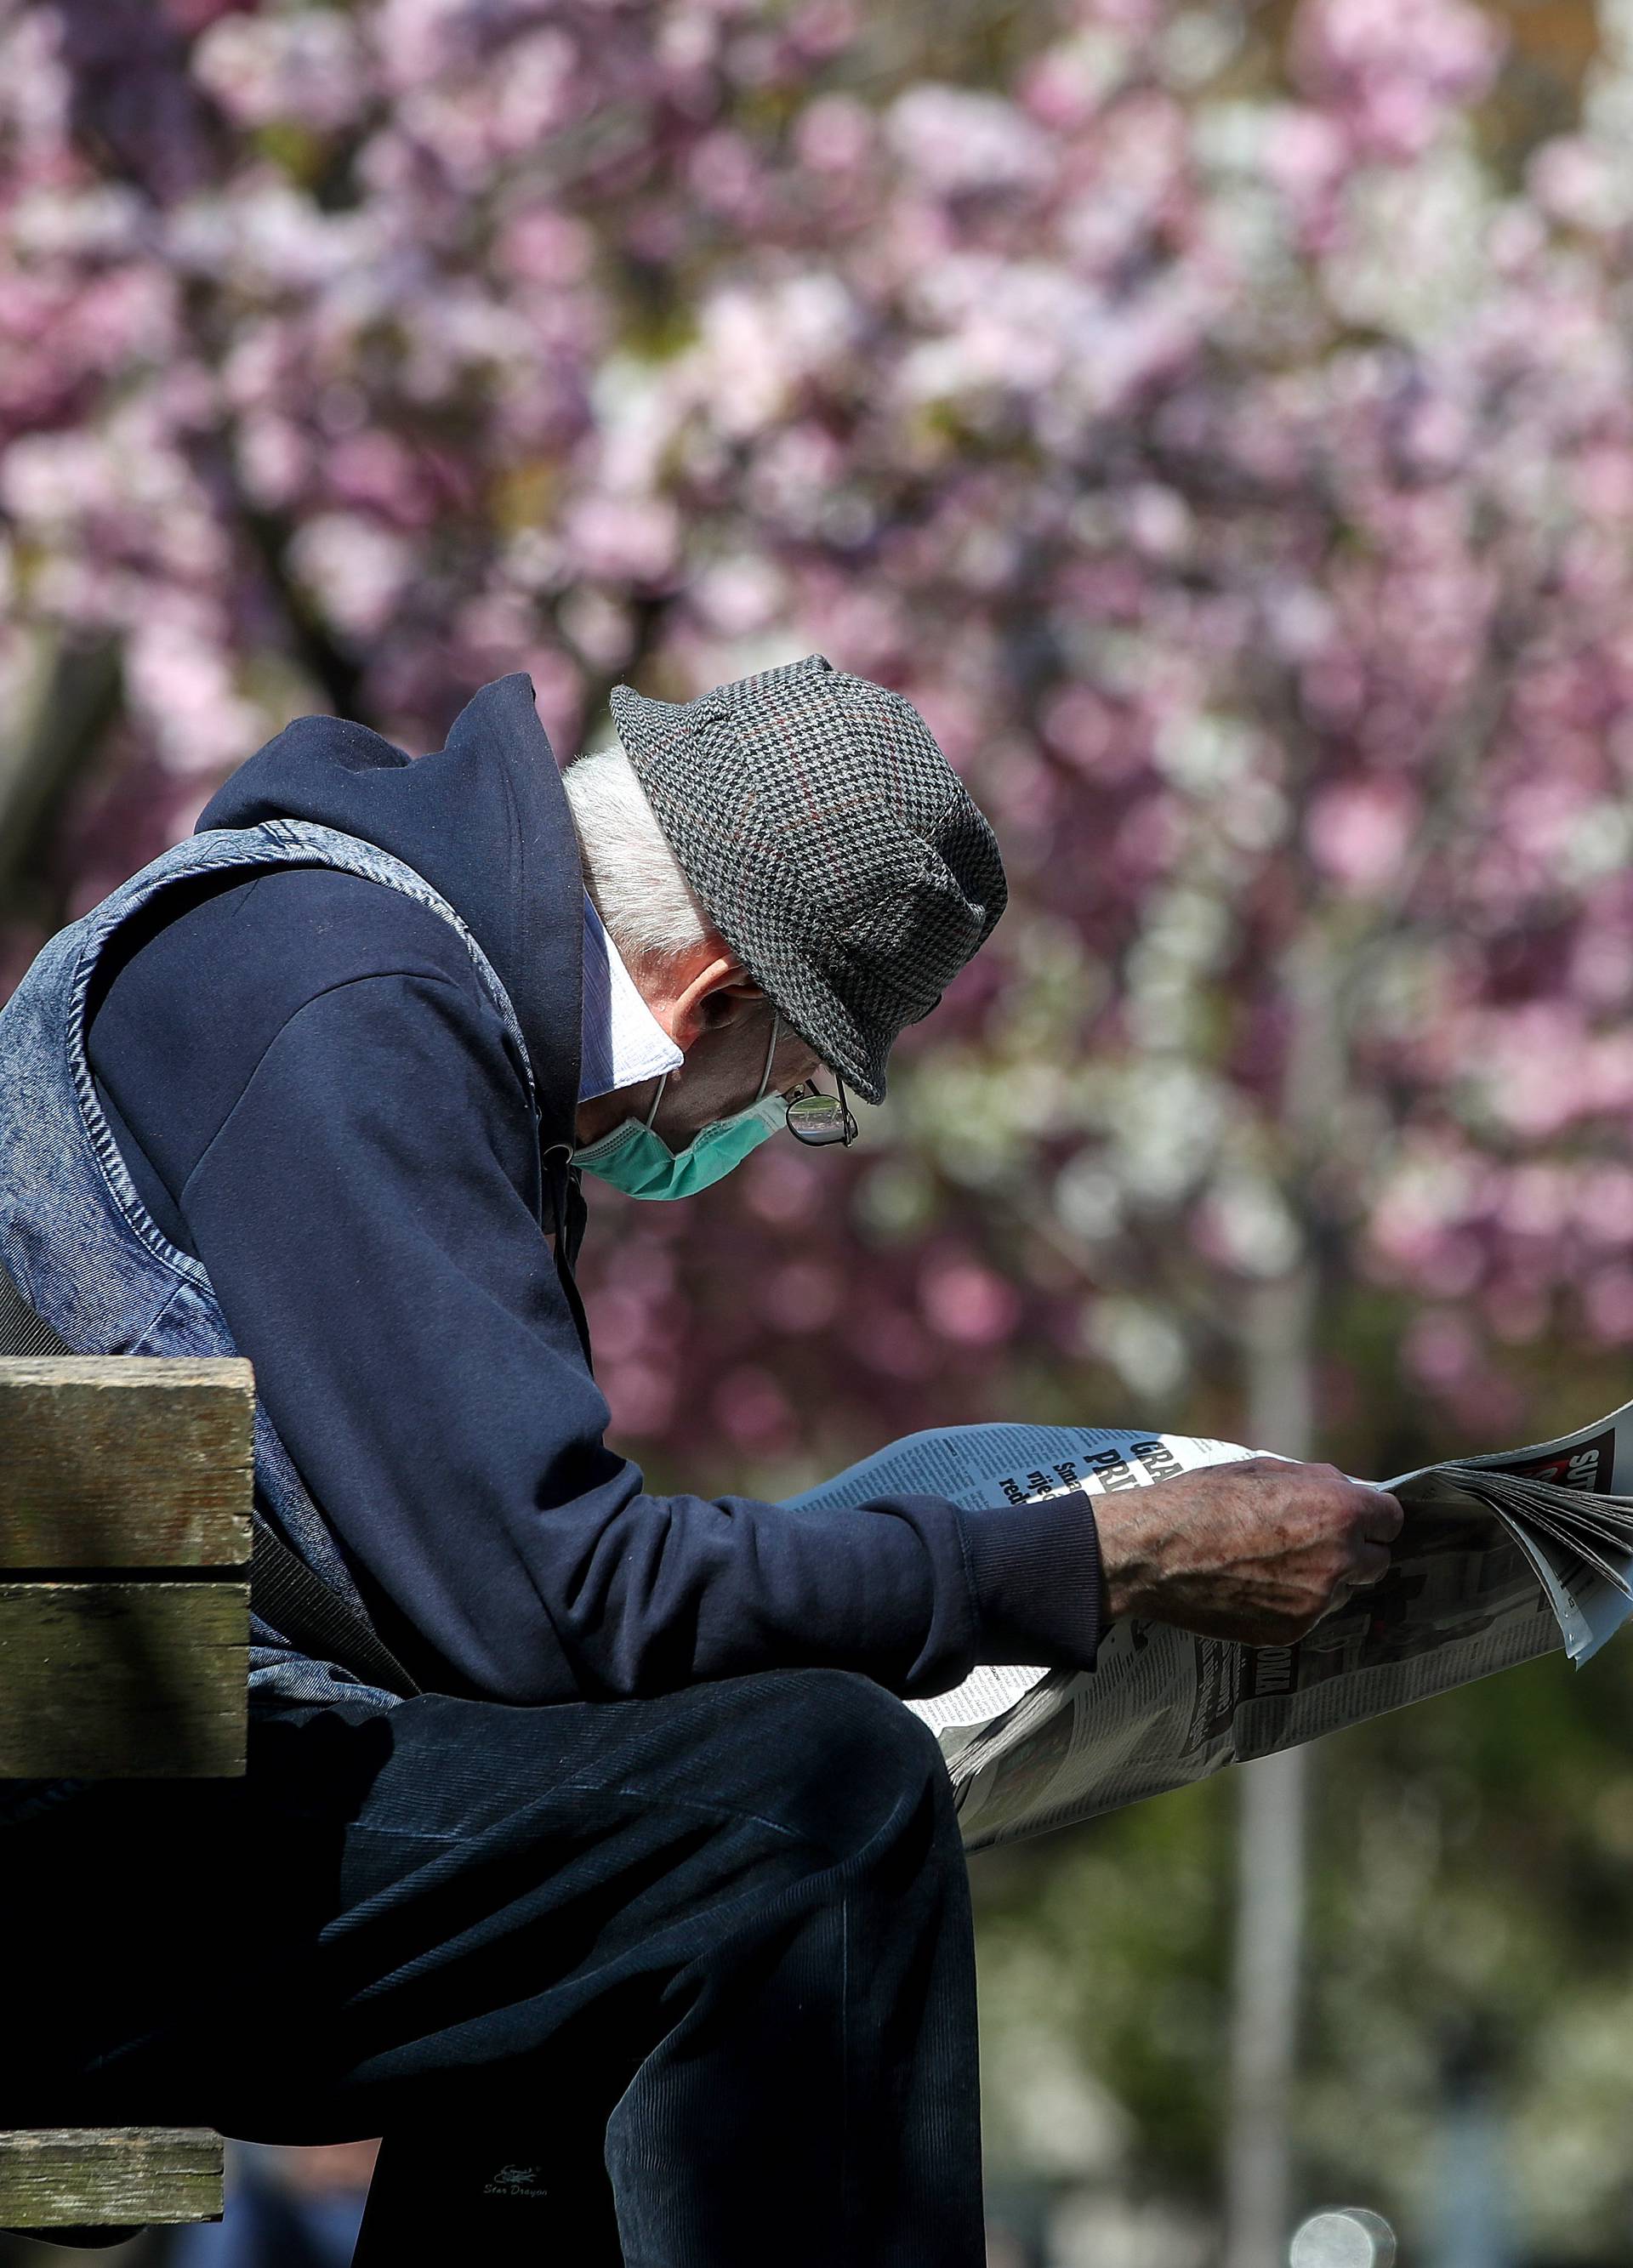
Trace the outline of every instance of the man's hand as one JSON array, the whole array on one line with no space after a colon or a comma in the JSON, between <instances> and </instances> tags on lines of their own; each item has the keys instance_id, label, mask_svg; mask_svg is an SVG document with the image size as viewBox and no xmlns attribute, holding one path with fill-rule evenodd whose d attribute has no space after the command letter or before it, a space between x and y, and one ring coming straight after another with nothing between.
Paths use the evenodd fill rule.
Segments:
<instances>
[{"instance_id":1,"label":"man's hand","mask_svg":"<svg viewBox=\"0 0 1633 2268\"><path fill-rule=\"evenodd\" d=\"M1291 1644L1351 1591L1378 1582L1390 1565L1388 1547L1402 1528L1403 1511L1393 1495L1346 1477L1332 1466L1260 1456L1195 1470L1142 1488L1094 1498L1111 1616L1140 1616L1254 1646Z\"/></svg>"}]
</instances>

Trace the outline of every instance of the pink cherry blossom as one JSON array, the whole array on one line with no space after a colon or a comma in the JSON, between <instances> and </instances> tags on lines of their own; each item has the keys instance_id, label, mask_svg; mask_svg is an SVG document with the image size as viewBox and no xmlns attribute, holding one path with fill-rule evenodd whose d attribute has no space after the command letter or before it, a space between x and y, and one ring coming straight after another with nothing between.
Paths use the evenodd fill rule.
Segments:
<instances>
[{"instance_id":1,"label":"pink cherry blossom","mask_svg":"<svg viewBox=\"0 0 1633 2268\"><path fill-rule=\"evenodd\" d=\"M1372 1357L1461 1426L1513 1413L1534 1343L1569 1314L1607 1345L1627 1335L1633 988L1633 417L1618 114L1602 89L1515 175L1496 170L1479 108L1504 62L1495 18L1467 0L1300 0L1275 84L1184 60L1158 0L1078 0L993 85L873 75L870 18L846 3L416 0L128 10L0 3L0 697L21 718L58 652L105 635L122 649L122 703L43 857L41 892L0 943L8 983L51 919L84 907L193 822L212 782L294 713L341 702L414 747L434 746L476 683L522 667L560 754L603 732L617 678L670 697L814 650L913 699L1001 831L1012 902L985 953L892 1059L890 1105L847 1157L772 1142L697 1209L599 1204L588 1266L617 1427L685 1454L811 1459L958 1412L1008 1415L1048 1376L1094 1403L1127 1392L1119 1362L1153 1363L1176 1422L1238 1390L1252 1287L1302 1253L1320 1269L1333 1411L1360 1429L1377 1381L1349 1377L1338 1346L1351 1298L1388 1305Z\"/></svg>"}]
</instances>

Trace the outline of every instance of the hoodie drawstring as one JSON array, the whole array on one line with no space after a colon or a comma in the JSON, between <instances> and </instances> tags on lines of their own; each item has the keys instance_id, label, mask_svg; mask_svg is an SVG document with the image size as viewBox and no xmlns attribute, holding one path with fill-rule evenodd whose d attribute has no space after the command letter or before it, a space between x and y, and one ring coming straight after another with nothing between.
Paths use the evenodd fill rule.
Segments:
<instances>
[{"instance_id":1,"label":"hoodie drawstring","mask_svg":"<svg viewBox=\"0 0 1633 2268\"><path fill-rule=\"evenodd\" d=\"M572 1146L563 1142L541 1152L541 1160L552 1216L554 1256L557 1274L570 1309L587 1365L594 1372L587 1319L573 1268L587 1210L578 1187L578 1175L571 1166Z\"/></svg>"}]
</instances>

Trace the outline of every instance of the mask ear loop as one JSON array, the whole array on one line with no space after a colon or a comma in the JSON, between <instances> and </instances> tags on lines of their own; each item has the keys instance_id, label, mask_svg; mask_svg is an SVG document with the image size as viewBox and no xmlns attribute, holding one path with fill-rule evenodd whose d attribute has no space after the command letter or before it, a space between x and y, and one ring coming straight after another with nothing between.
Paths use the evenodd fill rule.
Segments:
<instances>
[{"instance_id":1,"label":"mask ear loop","mask_svg":"<svg viewBox=\"0 0 1633 2268\"><path fill-rule=\"evenodd\" d=\"M772 1033L761 1082L754 1101L757 1106L764 1100L769 1085L780 1029L780 1012L774 1008Z\"/></svg>"},{"instance_id":2,"label":"mask ear loop","mask_svg":"<svg viewBox=\"0 0 1633 2268\"><path fill-rule=\"evenodd\" d=\"M780 1029L780 1012L774 1009L772 1028L761 1081L755 1101L757 1106L764 1099L770 1079ZM647 1130L652 1130L670 1074L666 1071L660 1079L656 1096L643 1123Z\"/></svg>"}]
</instances>

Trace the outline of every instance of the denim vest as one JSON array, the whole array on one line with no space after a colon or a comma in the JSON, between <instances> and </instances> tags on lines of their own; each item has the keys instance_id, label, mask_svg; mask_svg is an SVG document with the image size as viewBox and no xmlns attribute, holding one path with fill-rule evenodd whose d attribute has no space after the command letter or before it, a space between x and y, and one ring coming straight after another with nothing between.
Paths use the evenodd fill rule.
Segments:
<instances>
[{"instance_id":1,"label":"denim vest","mask_svg":"<svg viewBox=\"0 0 1633 2268\"><path fill-rule=\"evenodd\" d=\"M318 865L356 874L396 889L437 913L457 932L514 1045L536 1123L539 1109L531 1064L514 1005L488 959L454 909L406 864L364 840L311 822L273 819L248 828L204 831L174 845L47 943L0 1013L0 1258L26 1297L78 1353L227 1357L238 1352L203 1266L164 1237L141 1202L95 1093L86 1050L86 1003L98 962L121 924L169 886L222 870ZM256 1505L306 1562L334 1589L362 1604L334 1536L258 1402L253 1437ZM387 1705L395 1698L334 1664L307 1659L255 1616L251 1616L250 1706L359 1697Z\"/></svg>"}]
</instances>

